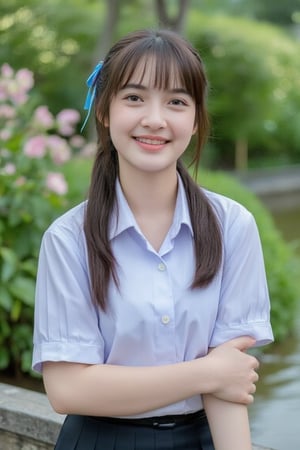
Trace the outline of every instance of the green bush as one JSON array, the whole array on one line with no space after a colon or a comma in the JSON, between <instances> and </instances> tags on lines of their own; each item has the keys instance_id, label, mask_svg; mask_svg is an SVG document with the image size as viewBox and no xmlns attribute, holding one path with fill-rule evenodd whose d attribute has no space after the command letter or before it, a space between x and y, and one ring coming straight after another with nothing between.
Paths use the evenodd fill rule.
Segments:
<instances>
[{"instance_id":1,"label":"green bush","mask_svg":"<svg viewBox=\"0 0 300 450\"><path fill-rule=\"evenodd\" d=\"M263 250L271 303L271 320L276 342L281 341L293 331L295 324L296 309L300 301L299 284L300 262L294 251L284 240L277 229L274 223L271 215L254 194L250 192L232 177L221 172L200 172L198 176L198 181L202 186L231 198L244 205L254 215L260 234Z\"/></svg>"},{"instance_id":2,"label":"green bush","mask_svg":"<svg viewBox=\"0 0 300 450\"><path fill-rule=\"evenodd\" d=\"M32 72L27 69L21 69L15 72L7 63L0 68L0 85L1 89L0 110L0 370L10 368L13 373L30 371L31 361L33 310L37 260L42 233L53 219L69 206L67 195L68 186L61 169L64 163L69 160L78 144L83 146L85 142L82 138L74 135L75 128L80 118L79 113L74 110L62 110L54 117L46 106L37 106L34 91L34 81Z\"/></svg>"}]
</instances>

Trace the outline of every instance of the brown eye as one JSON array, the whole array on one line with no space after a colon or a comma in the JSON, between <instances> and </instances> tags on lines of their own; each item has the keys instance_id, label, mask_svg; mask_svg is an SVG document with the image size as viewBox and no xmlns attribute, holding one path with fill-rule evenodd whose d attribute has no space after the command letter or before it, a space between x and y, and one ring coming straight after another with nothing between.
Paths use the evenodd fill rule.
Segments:
<instances>
[{"instance_id":1,"label":"brown eye","mask_svg":"<svg viewBox=\"0 0 300 450\"><path fill-rule=\"evenodd\" d=\"M171 104L177 106L184 106L187 104L182 100L178 99L174 99L170 101Z\"/></svg>"},{"instance_id":2,"label":"brown eye","mask_svg":"<svg viewBox=\"0 0 300 450\"><path fill-rule=\"evenodd\" d=\"M129 95L125 97L125 99L131 102L135 102L142 101L140 97L136 95Z\"/></svg>"}]
</instances>

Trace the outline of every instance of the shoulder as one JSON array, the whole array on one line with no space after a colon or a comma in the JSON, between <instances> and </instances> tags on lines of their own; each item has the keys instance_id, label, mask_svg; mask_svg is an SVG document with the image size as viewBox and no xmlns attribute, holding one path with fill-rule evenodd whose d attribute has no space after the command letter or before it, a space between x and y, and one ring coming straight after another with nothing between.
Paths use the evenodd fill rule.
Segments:
<instances>
[{"instance_id":1,"label":"shoulder","mask_svg":"<svg viewBox=\"0 0 300 450\"><path fill-rule=\"evenodd\" d=\"M250 246L253 251L261 251L261 245L259 231L253 214L243 205L232 199L217 193L206 190L203 190L217 217L220 226L220 230L222 235L223 243L227 255L235 253L236 257L240 257L241 253L247 254L249 251Z\"/></svg>"},{"instance_id":2,"label":"shoulder","mask_svg":"<svg viewBox=\"0 0 300 450\"><path fill-rule=\"evenodd\" d=\"M79 204L67 211L55 220L48 228L44 233L43 240L52 237L60 238L62 240L77 240L75 241L82 240L84 234L83 231L84 218L86 205L86 201Z\"/></svg>"},{"instance_id":3,"label":"shoulder","mask_svg":"<svg viewBox=\"0 0 300 450\"><path fill-rule=\"evenodd\" d=\"M213 192L203 188L201 188L204 194L208 200L214 211L216 215L223 230L229 227L236 226L243 226L248 223L254 222L254 218L252 214L246 207L234 200L218 193Z\"/></svg>"}]
</instances>

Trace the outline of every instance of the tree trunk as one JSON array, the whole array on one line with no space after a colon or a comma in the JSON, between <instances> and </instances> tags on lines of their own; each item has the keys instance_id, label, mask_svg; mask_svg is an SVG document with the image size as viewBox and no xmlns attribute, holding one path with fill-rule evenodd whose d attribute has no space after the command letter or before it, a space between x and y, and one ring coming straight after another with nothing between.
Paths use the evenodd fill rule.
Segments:
<instances>
[{"instance_id":1,"label":"tree trunk","mask_svg":"<svg viewBox=\"0 0 300 450\"><path fill-rule=\"evenodd\" d=\"M110 48L114 40L115 32L118 22L120 16L121 2L120 0L106 0L107 19L105 22L104 32L100 35L97 47L96 48L95 63L99 62L100 59L103 59L107 52Z\"/></svg>"},{"instance_id":2,"label":"tree trunk","mask_svg":"<svg viewBox=\"0 0 300 450\"><path fill-rule=\"evenodd\" d=\"M247 170L248 166L248 143L247 139L246 139L241 138L236 141L235 148L235 169L239 171L242 171Z\"/></svg>"},{"instance_id":3,"label":"tree trunk","mask_svg":"<svg viewBox=\"0 0 300 450\"><path fill-rule=\"evenodd\" d=\"M177 14L174 16L172 16L168 13L167 0L157 0L155 1L159 22L159 26L170 29L179 33L182 34L184 33L184 28L187 11L189 6L190 0L178 0Z\"/></svg>"}]
</instances>

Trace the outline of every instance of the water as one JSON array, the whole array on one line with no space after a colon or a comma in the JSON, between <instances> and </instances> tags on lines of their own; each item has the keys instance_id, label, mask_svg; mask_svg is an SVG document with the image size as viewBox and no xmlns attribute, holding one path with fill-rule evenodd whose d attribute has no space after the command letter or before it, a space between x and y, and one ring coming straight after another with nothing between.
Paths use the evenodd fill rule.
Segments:
<instances>
[{"instance_id":1,"label":"water","mask_svg":"<svg viewBox=\"0 0 300 450\"><path fill-rule=\"evenodd\" d=\"M258 444L278 450L300 450L300 310L295 335L279 345L267 348L261 362L260 377L254 403L250 408L250 419L253 441ZM288 241L295 242L300 239L300 210L274 215L275 221L284 236ZM300 244L297 248L300 255Z\"/></svg>"},{"instance_id":2,"label":"water","mask_svg":"<svg viewBox=\"0 0 300 450\"><path fill-rule=\"evenodd\" d=\"M278 345L265 354L261 362L260 377L254 404L250 408L250 419L253 441L261 445L279 450L300 450L300 433L299 429L300 421L300 333L298 335L285 341L284 344Z\"/></svg>"}]
</instances>

